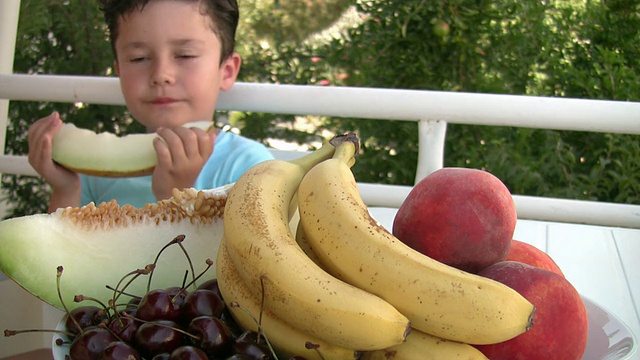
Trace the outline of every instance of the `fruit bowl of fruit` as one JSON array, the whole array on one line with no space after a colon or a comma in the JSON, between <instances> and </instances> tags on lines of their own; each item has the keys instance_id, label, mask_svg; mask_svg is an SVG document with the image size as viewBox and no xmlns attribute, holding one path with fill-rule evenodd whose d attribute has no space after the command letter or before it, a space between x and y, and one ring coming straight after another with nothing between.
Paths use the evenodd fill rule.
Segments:
<instances>
[{"instance_id":1,"label":"fruit bowl of fruit","mask_svg":"<svg viewBox=\"0 0 640 360\"><path fill-rule=\"evenodd\" d=\"M581 296L587 310L589 325L589 332L587 345L583 359L600 359L615 360L632 359L637 352L637 340L629 327L615 315L604 309L594 302L586 297Z\"/></svg>"},{"instance_id":2,"label":"fruit bowl of fruit","mask_svg":"<svg viewBox=\"0 0 640 360\"><path fill-rule=\"evenodd\" d=\"M624 360L631 359L637 352L637 341L629 328L617 317L604 309L588 298L582 297L587 309L589 321L589 337L586 350L582 359L589 359L598 360L602 359L613 360ZM70 352L70 337L61 333L56 333L52 340L52 351L54 360L65 360ZM226 324L231 324L237 340L228 340L246 344L245 348L255 347L254 351L268 351L264 346L255 345L257 340L254 333L239 331L235 325L224 316L220 319ZM56 330L64 332L68 331L67 327L68 317L64 316L57 325ZM200 353L189 346L194 346L185 342L182 349L176 353L189 351L195 353ZM126 351L123 344L113 346L113 350ZM121 352L119 356L114 358L125 358ZM237 350L239 345L233 345Z\"/></svg>"},{"instance_id":3,"label":"fruit bowl of fruit","mask_svg":"<svg viewBox=\"0 0 640 360\"><path fill-rule=\"evenodd\" d=\"M169 224L163 229L153 227L164 220L145 222L146 228L136 228L138 234L162 236L170 231L190 231L187 239L202 239L202 245L193 247L193 256L206 257L209 268L215 262L215 271L195 276L192 260L183 268L174 261L189 252L179 246L173 254L162 254L170 262L136 262L134 266L149 265L106 283L116 286L100 297L103 303L91 312L83 313L77 303L58 326L76 339L56 335L53 340L54 358L97 358L104 359L125 358L134 351L147 360L188 358L245 359L249 358L276 359L278 354L294 354L279 359L335 360L340 359L387 359L392 352L399 358L453 358L456 354L475 359L501 359L488 352L501 351L509 360L526 351L526 358L607 359L628 359L636 350L636 340L624 323L580 294L562 274L517 261L504 261L510 247L517 214L507 188L489 174L452 169L438 172L442 186L415 186L414 190L435 188L436 195L456 187L456 200L447 210L437 197L431 197L440 208L430 219L442 219L444 214L456 215L446 221L433 221L443 236L429 242L441 243L447 235L462 245L452 252L428 255L427 249L412 249L410 244L425 244L425 240L410 241L399 228L380 225L358 193L352 168L358 148L357 139L346 133L344 142L334 146L323 145L320 149L292 162L266 161L248 170L235 184L222 203L213 202L210 208L224 210L224 227L217 215L213 220L197 195L181 203L179 194L165 205L182 215L199 211L179 228ZM186 306L205 280L215 281L218 287L209 289L223 306L221 312L210 302L191 315ZM425 216L430 200L420 199L413 190L399 211L409 214L401 228L413 230L412 222ZM490 208L485 201L478 206L467 206L480 195L467 196L464 190L453 185L471 182L495 193L483 199L502 199L498 213L484 211ZM64 283L82 287L49 289L49 298L64 306L60 292L66 295L97 291L95 279L81 283L69 278ZM481 211L487 225L497 223L505 227L498 238L495 226L455 225L455 220L477 219ZM70 274L93 272L95 265L88 260L84 267L69 270ZM459 230L467 230L483 236L464 242ZM104 352L113 344L112 354L85 356L94 346ZM148 275L148 281L130 287L129 277ZM151 248L150 244L129 256L131 261ZM490 258L475 257L488 248L494 248ZM435 233L422 226L408 233ZM164 277L156 270L165 266L172 271ZM94 259L96 251L88 253L87 258ZM222 231L212 240L215 228ZM206 249L215 256L203 256ZM261 356L246 356L257 351ZM421 204L412 210L410 204ZM455 241L444 241L450 247Z\"/></svg>"}]
</instances>

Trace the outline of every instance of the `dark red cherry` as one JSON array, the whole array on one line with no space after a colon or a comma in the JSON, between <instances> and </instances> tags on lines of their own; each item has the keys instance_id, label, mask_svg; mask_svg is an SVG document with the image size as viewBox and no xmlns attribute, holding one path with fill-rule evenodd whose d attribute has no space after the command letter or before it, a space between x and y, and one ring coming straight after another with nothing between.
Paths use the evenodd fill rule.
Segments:
<instances>
[{"instance_id":1,"label":"dark red cherry","mask_svg":"<svg viewBox=\"0 0 640 360\"><path fill-rule=\"evenodd\" d=\"M78 334L80 331L76 325L72 318L76 320L82 329L97 325L104 317L104 311L102 308L95 306L90 305L86 306L81 306L71 310L65 321L65 326L68 331L74 334Z\"/></svg>"},{"instance_id":2,"label":"dark red cherry","mask_svg":"<svg viewBox=\"0 0 640 360\"><path fill-rule=\"evenodd\" d=\"M75 360L95 360L99 359L100 353L112 342L117 341L117 338L108 331L107 329L99 327L94 327L87 329L76 337L72 343L69 350L69 356Z\"/></svg>"},{"instance_id":3,"label":"dark red cherry","mask_svg":"<svg viewBox=\"0 0 640 360\"><path fill-rule=\"evenodd\" d=\"M141 298L131 298L122 311L127 313L133 316L137 316L137 311Z\"/></svg>"},{"instance_id":4,"label":"dark red cherry","mask_svg":"<svg viewBox=\"0 0 640 360\"><path fill-rule=\"evenodd\" d=\"M225 305L221 298L213 291L204 289L200 289L191 293L186 297L182 306L182 320L186 323L199 316L210 316L219 318L224 310L225 309Z\"/></svg>"},{"instance_id":5,"label":"dark red cherry","mask_svg":"<svg viewBox=\"0 0 640 360\"><path fill-rule=\"evenodd\" d=\"M190 346L183 346L174 350L170 355L169 360L208 360L207 354L202 350L196 347Z\"/></svg>"},{"instance_id":6,"label":"dark red cherry","mask_svg":"<svg viewBox=\"0 0 640 360\"><path fill-rule=\"evenodd\" d=\"M225 309L219 317L222 322L230 329L234 338L236 338L240 336L243 332L244 331L237 323L228 309L229 308L225 308Z\"/></svg>"},{"instance_id":7,"label":"dark red cherry","mask_svg":"<svg viewBox=\"0 0 640 360\"><path fill-rule=\"evenodd\" d=\"M236 342L239 343L258 343L258 333L254 331L250 330L245 330L245 331L241 333L241 335L237 337ZM260 336L260 343L265 343L264 338L264 336Z\"/></svg>"},{"instance_id":8,"label":"dark red cherry","mask_svg":"<svg viewBox=\"0 0 640 360\"><path fill-rule=\"evenodd\" d=\"M114 316L108 324L108 328L118 337L122 340L128 343L132 343L138 328L139 324L137 321L130 317L121 315L117 317Z\"/></svg>"},{"instance_id":9,"label":"dark red cherry","mask_svg":"<svg viewBox=\"0 0 640 360\"><path fill-rule=\"evenodd\" d=\"M177 348L184 345L183 334L179 331L179 327L175 322L166 320L160 320L152 322L148 322L140 324L136 333L134 341L138 350L144 358L151 358L157 354L166 353L170 353Z\"/></svg>"},{"instance_id":10,"label":"dark red cherry","mask_svg":"<svg viewBox=\"0 0 640 360\"><path fill-rule=\"evenodd\" d=\"M166 289L165 290L173 300L175 305L179 307L181 307L184 302L185 298L189 295L189 292L185 289L175 286L177 287L170 287Z\"/></svg>"},{"instance_id":11,"label":"dark red cherry","mask_svg":"<svg viewBox=\"0 0 640 360\"><path fill-rule=\"evenodd\" d=\"M99 359L100 360L142 360L138 352L134 347L127 343L122 341L114 341L107 346L101 353Z\"/></svg>"},{"instance_id":12,"label":"dark red cherry","mask_svg":"<svg viewBox=\"0 0 640 360\"><path fill-rule=\"evenodd\" d=\"M142 298L138 297L132 297L127 303L127 307L137 307L139 304Z\"/></svg>"},{"instance_id":13,"label":"dark red cherry","mask_svg":"<svg viewBox=\"0 0 640 360\"><path fill-rule=\"evenodd\" d=\"M247 355L243 354L234 354L224 359L227 360L254 360L253 358Z\"/></svg>"},{"instance_id":14,"label":"dark red cherry","mask_svg":"<svg viewBox=\"0 0 640 360\"><path fill-rule=\"evenodd\" d=\"M214 292L222 299L222 295L219 288L217 279L212 279L207 281L206 281L197 287L197 289L203 289L210 290Z\"/></svg>"},{"instance_id":15,"label":"dark red cherry","mask_svg":"<svg viewBox=\"0 0 640 360\"><path fill-rule=\"evenodd\" d=\"M264 339L261 335L259 342L257 332L247 330L240 335L233 344L232 349L232 353L246 355L253 359L266 360L270 360L274 358Z\"/></svg>"},{"instance_id":16,"label":"dark red cherry","mask_svg":"<svg viewBox=\"0 0 640 360\"><path fill-rule=\"evenodd\" d=\"M201 316L193 319L188 326L187 331L198 338L195 345L206 352L208 356L216 357L225 355L230 351L233 341L232 333L229 329L220 319L209 316Z\"/></svg>"},{"instance_id":17,"label":"dark red cherry","mask_svg":"<svg viewBox=\"0 0 640 360\"><path fill-rule=\"evenodd\" d=\"M235 342L232 348L232 352L238 354L242 354L246 355L255 360L274 360L273 356L270 350L266 344L262 343L239 342Z\"/></svg>"},{"instance_id":18,"label":"dark red cherry","mask_svg":"<svg viewBox=\"0 0 640 360\"><path fill-rule=\"evenodd\" d=\"M163 320L177 321L181 315L180 307L175 304L172 300L172 298L166 290L156 289L148 292L139 303L136 316L141 319L146 321Z\"/></svg>"}]
</instances>

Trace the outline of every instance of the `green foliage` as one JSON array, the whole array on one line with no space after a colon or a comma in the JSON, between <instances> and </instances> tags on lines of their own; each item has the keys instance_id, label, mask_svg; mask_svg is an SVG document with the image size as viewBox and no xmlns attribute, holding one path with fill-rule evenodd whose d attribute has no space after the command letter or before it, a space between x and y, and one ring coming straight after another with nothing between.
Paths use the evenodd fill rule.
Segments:
<instances>
[{"instance_id":1,"label":"green foliage","mask_svg":"<svg viewBox=\"0 0 640 360\"><path fill-rule=\"evenodd\" d=\"M65 1L22 0L14 64L14 72L19 73L42 74L99 75L107 74L113 61L112 55L106 39L99 10L93 1L69 2ZM87 104L79 105L64 103L11 102L9 112L10 121L7 131L6 154L28 154L27 129L32 122L57 110L64 121L72 122L80 126L100 131L125 132L131 123L122 107L117 107ZM13 207L9 209L8 217L19 216L46 211L49 195L49 188L37 177L2 175L2 186Z\"/></svg>"},{"instance_id":2,"label":"green foliage","mask_svg":"<svg viewBox=\"0 0 640 360\"><path fill-rule=\"evenodd\" d=\"M358 9L369 16L364 23L320 51L327 60L349 75L342 83L346 85L548 96L636 101L640 100L639 57L637 2L604 3L591 1L579 7L577 2L531 2L509 1L494 2L442 1L360 1ZM445 152L445 166L484 168L501 178L514 193L519 194L637 203L640 182L635 181L640 155L637 136L461 125L448 125ZM360 181L413 184L415 175L417 125L403 122L383 123L333 119L332 127L353 129L366 139L365 151L354 169Z\"/></svg>"},{"instance_id":3,"label":"green foliage","mask_svg":"<svg viewBox=\"0 0 640 360\"><path fill-rule=\"evenodd\" d=\"M244 58L239 81L318 85L337 85L568 97L640 102L640 1L634 0L479 1L449 0L318 0L310 1L276 0L241 1L241 22L238 32L238 50ZM638 136L449 124L445 147L445 165L487 169L504 181L513 193L556 197L632 203L640 203L640 144ZM99 11L94 1L23 0L15 65L17 73L97 75L110 74L113 59ZM268 143L276 139L304 145L319 143L322 134L355 130L362 140L363 152L354 168L359 182L414 184L418 146L416 122L309 117L305 128L298 126L302 119L288 115L231 112L230 122L241 130L243 135ZM26 129L35 120L57 110L65 120L90 128L121 133L140 131L123 107L45 103L11 102L6 149L10 154L27 154ZM38 178L3 175L2 184L13 207L12 217L46 210L48 187ZM310 41L308 36L334 23L349 5L356 6L362 20L329 41Z\"/></svg>"},{"instance_id":4,"label":"green foliage","mask_svg":"<svg viewBox=\"0 0 640 360\"><path fill-rule=\"evenodd\" d=\"M248 6L244 6L246 21L250 21L251 29L257 34L277 44L284 42L300 42L312 34L322 30L334 22L341 13L351 4L353 0L309 0L305 1L293 0L274 0L272 1L261 1L247 2Z\"/></svg>"}]
</instances>

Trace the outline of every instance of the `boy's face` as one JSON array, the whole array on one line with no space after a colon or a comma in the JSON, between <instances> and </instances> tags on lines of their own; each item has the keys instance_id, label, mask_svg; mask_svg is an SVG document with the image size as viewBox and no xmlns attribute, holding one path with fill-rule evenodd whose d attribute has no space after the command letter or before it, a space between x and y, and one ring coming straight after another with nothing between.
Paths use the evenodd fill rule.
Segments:
<instances>
[{"instance_id":1,"label":"boy's face","mask_svg":"<svg viewBox=\"0 0 640 360\"><path fill-rule=\"evenodd\" d=\"M239 55L235 54L220 65L220 41L211 28L209 18L201 14L197 4L174 1L155 1L147 4L142 11L136 10L120 19L118 27L118 37L115 44L117 55L115 66L127 106L135 118L150 130L165 127L179 126L189 122L212 119L219 91L225 91L231 88L236 78L241 63Z\"/></svg>"}]
</instances>

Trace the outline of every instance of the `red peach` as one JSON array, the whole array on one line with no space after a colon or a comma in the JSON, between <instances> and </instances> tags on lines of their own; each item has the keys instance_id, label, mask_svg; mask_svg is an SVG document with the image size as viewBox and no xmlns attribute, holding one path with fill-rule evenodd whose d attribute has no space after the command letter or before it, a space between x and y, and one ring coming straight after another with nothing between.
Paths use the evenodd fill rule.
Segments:
<instances>
[{"instance_id":1,"label":"red peach","mask_svg":"<svg viewBox=\"0 0 640 360\"><path fill-rule=\"evenodd\" d=\"M560 268L552 258L545 252L530 244L513 239L508 253L506 259L508 261L517 261L536 267L542 268L556 273L564 277L564 275Z\"/></svg>"},{"instance_id":2,"label":"red peach","mask_svg":"<svg viewBox=\"0 0 640 360\"><path fill-rule=\"evenodd\" d=\"M580 360L585 352L588 336L588 321L586 308L582 299L577 291L567 279L553 272L518 262L510 261L495 263L477 274L500 282L514 289L533 304L536 308L533 327L524 333L504 342L487 345L474 345L491 360Z\"/></svg>"},{"instance_id":3,"label":"red peach","mask_svg":"<svg viewBox=\"0 0 640 360\"><path fill-rule=\"evenodd\" d=\"M511 243L517 219L515 205L510 192L500 179L488 172L476 169L462 168L442 168L425 177L415 185L399 209L394 219L392 233L400 240L412 248L436 260L459 269L474 273L494 263L505 260Z\"/></svg>"}]
</instances>

